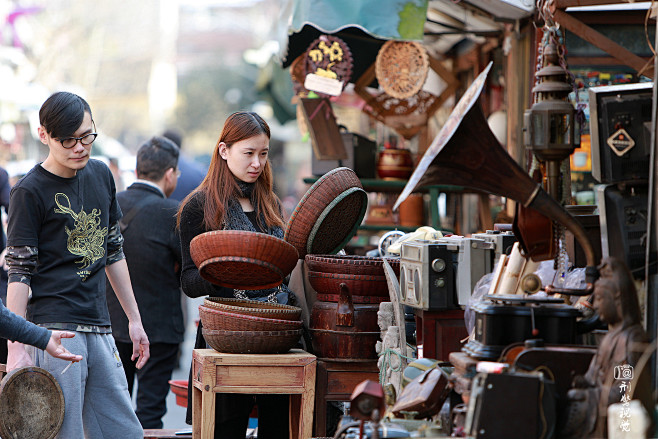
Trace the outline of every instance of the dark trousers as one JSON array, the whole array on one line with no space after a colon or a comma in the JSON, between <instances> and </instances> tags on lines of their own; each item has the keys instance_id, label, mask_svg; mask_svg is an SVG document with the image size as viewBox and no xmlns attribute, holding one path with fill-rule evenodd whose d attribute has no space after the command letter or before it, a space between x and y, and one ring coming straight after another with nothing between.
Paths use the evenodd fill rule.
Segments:
<instances>
[{"instance_id":1,"label":"dark trousers","mask_svg":"<svg viewBox=\"0 0 658 439\"><path fill-rule=\"evenodd\" d=\"M141 424L144 429L161 429L163 425L162 418L166 412L166 398L170 387L168 382L171 378L173 371L177 364L179 345L166 343L150 343L150 358L140 371L135 368L135 363L131 361L132 351L132 343L116 342L127 378L129 391L132 397L134 379L137 378L138 385L137 392L137 403L136 414Z\"/></svg>"},{"instance_id":2,"label":"dark trousers","mask_svg":"<svg viewBox=\"0 0 658 439\"><path fill-rule=\"evenodd\" d=\"M8 340L3 338L0 338L0 364L6 364L8 352L8 349L7 344Z\"/></svg>"},{"instance_id":3,"label":"dark trousers","mask_svg":"<svg viewBox=\"0 0 658 439\"><path fill-rule=\"evenodd\" d=\"M258 439L289 439L289 395L269 394L250 395L240 394L217 394L216 399L216 410L215 439L244 439L248 424L249 416L255 403L258 409Z\"/></svg>"}]
</instances>

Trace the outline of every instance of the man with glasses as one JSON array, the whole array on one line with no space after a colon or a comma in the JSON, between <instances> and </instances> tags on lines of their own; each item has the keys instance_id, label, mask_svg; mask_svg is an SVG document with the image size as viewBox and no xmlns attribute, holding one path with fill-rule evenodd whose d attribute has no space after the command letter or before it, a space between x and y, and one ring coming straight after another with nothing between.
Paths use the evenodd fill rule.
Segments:
<instances>
[{"instance_id":1,"label":"man with glasses","mask_svg":"<svg viewBox=\"0 0 658 439\"><path fill-rule=\"evenodd\" d=\"M131 395L135 374L138 380L136 413L144 429L161 429L163 425L162 418L166 412L166 398L169 391L168 382L177 363L179 347L184 335L180 282L181 250L179 237L176 231L176 213L179 205L176 200L168 198L177 186L179 149L171 140L156 136L143 143L138 150L136 162L136 181L124 191L117 194L117 198L124 215L120 223L125 242L123 246L137 302L142 313L144 326L150 342L150 359L145 367L137 371L131 359L132 352L126 316L108 282L106 291L113 332L126 374Z\"/></svg>"},{"instance_id":2,"label":"man with glasses","mask_svg":"<svg viewBox=\"0 0 658 439\"><path fill-rule=\"evenodd\" d=\"M90 159L91 146L97 136L89 104L79 96L66 92L58 92L49 97L40 108L39 140L50 149L47 158L31 170L11 189L6 260L9 266L8 309L47 329L75 331L76 336L61 342L73 354L82 355L83 360L67 368L67 362L44 354L42 350L16 343L8 343L8 370L34 364L47 370L55 377L63 391L65 406L64 420L57 438L143 438L143 431L132 407L122 366L112 335L105 294L105 274L109 278L128 318L133 349L133 359L138 358L137 367L141 368L149 358L149 343L134 296L122 247L123 240L119 227L121 211L116 200L113 177L108 167L100 161Z\"/></svg>"}]
</instances>

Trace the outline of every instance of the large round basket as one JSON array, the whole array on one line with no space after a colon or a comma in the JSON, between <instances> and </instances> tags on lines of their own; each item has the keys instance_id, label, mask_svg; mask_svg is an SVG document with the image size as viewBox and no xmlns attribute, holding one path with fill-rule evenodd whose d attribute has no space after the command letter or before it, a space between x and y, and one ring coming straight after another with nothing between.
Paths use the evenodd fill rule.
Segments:
<instances>
[{"instance_id":1,"label":"large round basket","mask_svg":"<svg viewBox=\"0 0 658 439\"><path fill-rule=\"evenodd\" d=\"M193 238L190 244L191 257L197 266L202 277L215 284L231 288L256 290L271 288L279 285L286 276L292 272L298 260L297 250L286 241L267 234L247 231L226 230L203 233Z\"/></svg>"},{"instance_id":2,"label":"large round basket","mask_svg":"<svg viewBox=\"0 0 658 439\"><path fill-rule=\"evenodd\" d=\"M203 328L202 331L204 338L211 347L219 352L227 353L250 354L275 354L286 353L297 344L302 334L302 330L274 331L235 331L215 330Z\"/></svg>"},{"instance_id":3,"label":"large round basket","mask_svg":"<svg viewBox=\"0 0 658 439\"><path fill-rule=\"evenodd\" d=\"M300 320L302 309L295 306L282 304L240 299L213 297L206 297L204 301L204 306L221 311L272 319L293 320L295 321Z\"/></svg>"},{"instance_id":4,"label":"large round basket","mask_svg":"<svg viewBox=\"0 0 658 439\"><path fill-rule=\"evenodd\" d=\"M322 176L309 188L296 207L287 224L284 239L296 248L301 259L307 254L334 254L341 250L354 235L366 212L367 206L367 194L363 189L359 179L353 170L345 167L341 167L332 170Z\"/></svg>"},{"instance_id":5,"label":"large round basket","mask_svg":"<svg viewBox=\"0 0 658 439\"><path fill-rule=\"evenodd\" d=\"M53 376L47 371L39 367L25 367L13 370L4 377L0 385L0 436L4 438L39 439L50 439L55 437L60 430L64 417L64 398L61 388Z\"/></svg>"},{"instance_id":6,"label":"large round basket","mask_svg":"<svg viewBox=\"0 0 658 439\"><path fill-rule=\"evenodd\" d=\"M396 41L390 40L383 44L378 53L375 64L376 77L383 90L388 94L398 99L408 98L420 91L426 80L430 66L428 54L425 49L420 43L408 41Z\"/></svg>"},{"instance_id":7,"label":"large round basket","mask_svg":"<svg viewBox=\"0 0 658 439\"><path fill-rule=\"evenodd\" d=\"M274 319L254 316L245 314L241 314L224 311L200 305L199 308L199 313L203 328L210 329L238 331L271 331L294 330L301 329L302 321L298 320Z\"/></svg>"}]
</instances>

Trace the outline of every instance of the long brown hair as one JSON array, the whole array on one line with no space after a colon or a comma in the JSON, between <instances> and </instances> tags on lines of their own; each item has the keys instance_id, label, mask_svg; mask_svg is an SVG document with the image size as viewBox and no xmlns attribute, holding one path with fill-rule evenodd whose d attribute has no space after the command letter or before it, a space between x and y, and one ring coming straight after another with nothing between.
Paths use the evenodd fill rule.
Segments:
<instances>
[{"instance_id":1,"label":"long brown hair","mask_svg":"<svg viewBox=\"0 0 658 439\"><path fill-rule=\"evenodd\" d=\"M225 122L222 132L214 149L207 174L201 184L181 202L177 217L179 226L183 207L200 191L204 196L204 202L203 206L204 214L203 224L207 230L216 230L222 228L229 200L241 197L241 191L225 160L220 157L219 146L222 141L229 148L237 142L262 134L270 138L270 129L268 125L256 112L237 112L230 115ZM273 191L273 178L269 158L265 164L263 171L256 181L251 198L251 202L259 214L258 221L264 220L265 224L259 224L268 228L276 226L283 227L283 221L280 211L280 200Z\"/></svg>"}]
</instances>

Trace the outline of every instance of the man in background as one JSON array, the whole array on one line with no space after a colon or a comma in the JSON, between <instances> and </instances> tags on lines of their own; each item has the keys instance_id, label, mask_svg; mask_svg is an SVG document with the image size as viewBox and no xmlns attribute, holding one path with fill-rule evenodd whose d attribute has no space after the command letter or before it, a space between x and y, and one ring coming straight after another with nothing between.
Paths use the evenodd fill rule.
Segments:
<instances>
[{"instance_id":1,"label":"man in background","mask_svg":"<svg viewBox=\"0 0 658 439\"><path fill-rule=\"evenodd\" d=\"M117 194L117 199L124 215L120 222L121 230L124 237L124 249L137 304L142 313L142 321L150 342L150 361L140 370L136 370L131 358L132 350L129 337L127 320L109 282L106 289L113 333L126 375L131 396L135 374L138 381L136 414L144 429L161 429L163 425L162 418L166 412L166 397L169 390L168 382L177 363L179 346L184 337L179 271L181 260L180 242L175 229L175 216L179 203L169 197L177 185L179 149L171 140L156 136L142 144L137 153L136 166L137 180L126 190Z\"/></svg>"}]
</instances>

